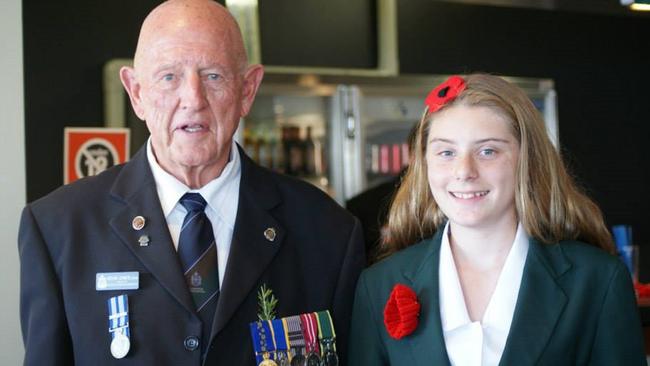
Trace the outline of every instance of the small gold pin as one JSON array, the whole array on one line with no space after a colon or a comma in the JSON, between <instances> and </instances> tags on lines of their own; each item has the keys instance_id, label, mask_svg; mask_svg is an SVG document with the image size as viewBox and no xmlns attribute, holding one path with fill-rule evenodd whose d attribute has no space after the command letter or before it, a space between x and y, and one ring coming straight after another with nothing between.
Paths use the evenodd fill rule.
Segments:
<instances>
[{"instance_id":1,"label":"small gold pin","mask_svg":"<svg viewBox=\"0 0 650 366\"><path fill-rule=\"evenodd\" d=\"M145 247L149 245L150 240L148 235L141 235L138 240L139 244L141 247Z\"/></svg>"},{"instance_id":2,"label":"small gold pin","mask_svg":"<svg viewBox=\"0 0 650 366\"><path fill-rule=\"evenodd\" d=\"M264 235L267 240L271 242L272 242L275 240L276 236L276 232L275 228L268 228L264 231Z\"/></svg>"},{"instance_id":3,"label":"small gold pin","mask_svg":"<svg viewBox=\"0 0 650 366\"><path fill-rule=\"evenodd\" d=\"M135 230L140 230L145 226L146 222L145 218L142 216L137 216L133 218L132 223L132 228Z\"/></svg>"}]
</instances>

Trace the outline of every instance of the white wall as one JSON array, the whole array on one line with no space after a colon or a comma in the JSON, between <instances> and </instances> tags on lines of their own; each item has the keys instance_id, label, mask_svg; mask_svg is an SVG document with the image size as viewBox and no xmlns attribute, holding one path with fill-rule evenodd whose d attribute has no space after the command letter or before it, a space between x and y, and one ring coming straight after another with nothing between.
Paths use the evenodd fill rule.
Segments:
<instances>
[{"instance_id":1,"label":"white wall","mask_svg":"<svg viewBox=\"0 0 650 366\"><path fill-rule=\"evenodd\" d=\"M0 143L0 349L0 365L21 365L24 353L19 324L19 268L17 246L16 242L20 212L25 203L25 175L23 77L22 48L22 21L21 0L0 0L0 71Z\"/></svg>"}]
</instances>

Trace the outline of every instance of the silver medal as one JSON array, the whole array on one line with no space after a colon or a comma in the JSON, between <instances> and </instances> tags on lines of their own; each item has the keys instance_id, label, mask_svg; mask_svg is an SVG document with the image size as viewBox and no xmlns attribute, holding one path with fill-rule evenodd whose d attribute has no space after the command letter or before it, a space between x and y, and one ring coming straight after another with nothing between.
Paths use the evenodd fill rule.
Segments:
<instances>
[{"instance_id":1,"label":"silver medal","mask_svg":"<svg viewBox=\"0 0 650 366\"><path fill-rule=\"evenodd\" d=\"M130 341L128 337L121 332L115 332L115 335L111 343L110 348L112 356L117 359L121 359L125 357L128 353L130 348Z\"/></svg>"}]
</instances>

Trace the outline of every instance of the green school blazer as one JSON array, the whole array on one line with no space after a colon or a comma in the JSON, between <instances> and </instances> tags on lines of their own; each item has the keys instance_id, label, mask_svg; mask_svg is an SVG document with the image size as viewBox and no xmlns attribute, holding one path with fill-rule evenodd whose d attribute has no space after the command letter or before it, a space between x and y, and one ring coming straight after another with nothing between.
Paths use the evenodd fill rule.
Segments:
<instances>
[{"instance_id":1,"label":"green school blazer","mask_svg":"<svg viewBox=\"0 0 650 366\"><path fill-rule=\"evenodd\" d=\"M630 274L620 260L595 247L575 241L565 241L552 245L545 245L531 239L520 289L511 327L499 365L553 365L582 365L625 366L646 365L641 325ZM442 229L435 236L394 254L364 271L358 282L355 296L349 346L349 366L370 366L393 365L415 366L451 365L446 351L440 318L438 276L439 253ZM418 326L413 333L399 340L389 337L383 322L383 311L393 286L398 283L407 285L416 292L421 307Z\"/></svg>"}]
</instances>

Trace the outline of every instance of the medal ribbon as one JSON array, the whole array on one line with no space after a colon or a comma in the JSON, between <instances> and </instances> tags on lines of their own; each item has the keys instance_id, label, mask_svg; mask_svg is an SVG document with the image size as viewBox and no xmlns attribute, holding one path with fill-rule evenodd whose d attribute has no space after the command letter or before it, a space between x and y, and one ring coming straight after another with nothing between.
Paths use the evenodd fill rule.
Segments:
<instances>
[{"instance_id":1,"label":"medal ribbon","mask_svg":"<svg viewBox=\"0 0 650 366\"><path fill-rule=\"evenodd\" d=\"M284 324L282 319L275 319L271 320L268 320L269 326L272 334L275 352L273 357L279 365L281 360L288 360L289 358L288 346Z\"/></svg>"},{"instance_id":2,"label":"medal ribbon","mask_svg":"<svg viewBox=\"0 0 650 366\"><path fill-rule=\"evenodd\" d=\"M282 322L286 345L288 351L291 347L291 345L289 337L289 327L287 323L287 319L285 318L283 318L279 320Z\"/></svg>"},{"instance_id":3,"label":"medal ribbon","mask_svg":"<svg viewBox=\"0 0 650 366\"><path fill-rule=\"evenodd\" d=\"M284 326L285 337L287 346L289 363L293 358L294 354L291 350L297 353L300 348L304 348L305 344L304 336L302 332L300 320L300 316L290 316L281 319Z\"/></svg>"},{"instance_id":4,"label":"medal ribbon","mask_svg":"<svg viewBox=\"0 0 650 366\"><path fill-rule=\"evenodd\" d=\"M324 348L326 347L323 341L330 341L333 347L333 350L336 351L336 346L335 341L336 337L334 327L331 316L328 310L315 313L318 321L319 337L321 343L321 347Z\"/></svg>"},{"instance_id":5,"label":"medal ribbon","mask_svg":"<svg viewBox=\"0 0 650 366\"><path fill-rule=\"evenodd\" d=\"M315 353L320 356L319 345L317 337L318 328L316 316L312 313L300 314L301 326L302 324L303 332L305 339L305 344L307 353Z\"/></svg>"},{"instance_id":6,"label":"medal ribbon","mask_svg":"<svg viewBox=\"0 0 650 366\"><path fill-rule=\"evenodd\" d=\"M270 341L274 343L273 333L269 324L269 322L256 321L249 324L251 334L257 362L259 365L264 359L264 354L270 355L275 349L275 345L268 342Z\"/></svg>"},{"instance_id":7,"label":"medal ribbon","mask_svg":"<svg viewBox=\"0 0 650 366\"><path fill-rule=\"evenodd\" d=\"M285 331L284 327L283 320L279 319L272 319L274 320L269 320L270 326L273 336L274 344L276 351L284 351L288 350L288 345Z\"/></svg>"},{"instance_id":8,"label":"medal ribbon","mask_svg":"<svg viewBox=\"0 0 650 366\"><path fill-rule=\"evenodd\" d=\"M286 324L285 328L287 341L289 348L300 348L305 347L305 340L301 324L300 316L296 315L283 318L283 322Z\"/></svg>"},{"instance_id":9,"label":"medal ribbon","mask_svg":"<svg viewBox=\"0 0 650 366\"><path fill-rule=\"evenodd\" d=\"M112 297L107 300L109 316L108 318L109 332L113 340L117 333L121 333L130 338L128 310L128 296L124 294L118 296Z\"/></svg>"}]
</instances>

